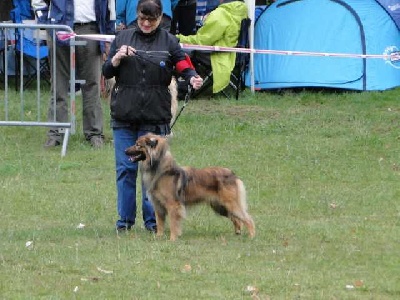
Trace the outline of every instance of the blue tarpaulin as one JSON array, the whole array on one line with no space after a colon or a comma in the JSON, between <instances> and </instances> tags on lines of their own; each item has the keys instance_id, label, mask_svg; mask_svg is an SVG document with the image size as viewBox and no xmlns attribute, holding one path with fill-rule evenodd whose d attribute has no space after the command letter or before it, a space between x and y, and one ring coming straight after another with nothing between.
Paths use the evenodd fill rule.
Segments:
<instances>
[{"instance_id":1,"label":"blue tarpaulin","mask_svg":"<svg viewBox=\"0 0 400 300\"><path fill-rule=\"evenodd\" d=\"M350 57L281 55L254 53L254 89L269 89L303 87L323 87L356 90L384 90L400 86L400 60L385 57L384 55L400 54L400 0L276 0L261 13L255 23L254 32L254 48L269 50L351 54L356 54ZM246 85L251 87L251 75L249 70L246 74ZM368 55L377 55L381 58L367 58Z\"/></svg>"},{"instance_id":2,"label":"blue tarpaulin","mask_svg":"<svg viewBox=\"0 0 400 300\"><path fill-rule=\"evenodd\" d=\"M400 1L398 0L377 0L377 2L381 4L385 9L387 12L391 17L396 24L400 31Z\"/></svg>"}]
</instances>

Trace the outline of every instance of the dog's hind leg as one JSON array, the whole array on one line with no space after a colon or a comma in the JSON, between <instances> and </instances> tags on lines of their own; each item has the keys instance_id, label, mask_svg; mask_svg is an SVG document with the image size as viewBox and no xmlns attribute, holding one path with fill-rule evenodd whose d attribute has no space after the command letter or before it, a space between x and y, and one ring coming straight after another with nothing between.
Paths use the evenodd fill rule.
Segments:
<instances>
[{"instance_id":1,"label":"dog's hind leg","mask_svg":"<svg viewBox=\"0 0 400 300\"><path fill-rule=\"evenodd\" d=\"M249 232L249 236L250 235L252 239L255 235L255 227L254 222L252 218L246 211L240 210L232 210L231 212L230 210L231 217L230 217L234 225L236 234L241 234L242 222L246 226Z\"/></svg>"},{"instance_id":2,"label":"dog's hind leg","mask_svg":"<svg viewBox=\"0 0 400 300\"><path fill-rule=\"evenodd\" d=\"M253 238L255 235L255 227L254 222L252 218L248 213L248 212L238 207L235 209L230 210L231 218L232 221L235 227L235 232L240 235L241 229L241 223L243 222L245 226L246 226L249 232L250 237ZM239 230L239 234L238 232L237 230Z\"/></svg>"},{"instance_id":3,"label":"dog's hind leg","mask_svg":"<svg viewBox=\"0 0 400 300\"><path fill-rule=\"evenodd\" d=\"M232 214L230 218L234 226L235 232L235 234L239 235L241 234L242 226L242 221L234 216Z\"/></svg>"},{"instance_id":4,"label":"dog's hind leg","mask_svg":"<svg viewBox=\"0 0 400 300\"><path fill-rule=\"evenodd\" d=\"M225 217L229 217L234 225L235 233L239 235L241 232L242 222L228 211L228 209L220 203L216 201L217 202L211 202L210 205L213 210L218 214ZM225 203L228 201L222 201ZM221 196L222 198L224 197L222 196Z\"/></svg>"},{"instance_id":5,"label":"dog's hind leg","mask_svg":"<svg viewBox=\"0 0 400 300\"><path fill-rule=\"evenodd\" d=\"M252 217L248 214L247 209L247 205L245 188L243 183L240 179L236 179L236 186L237 188L236 193L233 194L231 190L225 190L220 193L220 197L221 201L225 206L229 213L231 219L234 225L236 234L240 234L242 225L242 221L249 231L249 235L253 238L255 235L255 226Z\"/></svg>"},{"instance_id":6,"label":"dog's hind leg","mask_svg":"<svg viewBox=\"0 0 400 300\"><path fill-rule=\"evenodd\" d=\"M253 238L255 237L255 225L253 220L251 216L246 212L246 216L244 220L243 221L249 232L250 237Z\"/></svg>"}]
</instances>

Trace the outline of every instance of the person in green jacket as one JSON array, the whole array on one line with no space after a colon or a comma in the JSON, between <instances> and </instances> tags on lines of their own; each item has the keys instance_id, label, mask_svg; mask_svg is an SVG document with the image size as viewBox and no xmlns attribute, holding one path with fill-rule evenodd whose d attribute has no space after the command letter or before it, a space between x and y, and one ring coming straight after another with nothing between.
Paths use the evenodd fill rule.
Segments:
<instances>
[{"instance_id":1,"label":"person in green jacket","mask_svg":"<svg viewBox=\"0 0 400 300\"><path fill-rule=\"evenodd\" d=\"M248 17L248 10L246 5L244 2L235 0L220 0L221 4L207 16L204 20L203 26L193 35L177 35L181 43L187 44L216 46L229 47L235 47L238 41L241 22L244 19ZM236 52L212 52L210 55L212 71L213 71L213 93L218 93L228 86L230 79L230 75L235 66Z\"/></svg>"}]
</instances>

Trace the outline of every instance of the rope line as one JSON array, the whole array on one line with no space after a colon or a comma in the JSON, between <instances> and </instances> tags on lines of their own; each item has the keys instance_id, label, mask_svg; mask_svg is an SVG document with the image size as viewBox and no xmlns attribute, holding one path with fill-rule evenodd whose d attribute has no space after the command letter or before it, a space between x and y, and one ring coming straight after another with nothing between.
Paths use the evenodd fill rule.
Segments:
<instances>
[{"instance_id":1,"label":"rope line","mask_svg":"<svg viewBox=\"0 0 400 300\"><path fill-rule=\"evenodd\" d=\"M260 54L285 55L292 56L305 56L328 57L353 58L357 58L380 59L389 60L393 62L400 60L400 51L395 51L389 54L365 54L343 53L316 52L306 51L275 50L243 48L229 47L216 46L196 45L180 43L181 47L184 49L197 50L201 50L225 52L249 53ZM78 35L74 33L59 31L57 34L58 39L63 41L68 40L72 38L80 38L99 41L111 42L115 39L115 35L90 34L86 34Z\"/></svg>"}]
</instances>

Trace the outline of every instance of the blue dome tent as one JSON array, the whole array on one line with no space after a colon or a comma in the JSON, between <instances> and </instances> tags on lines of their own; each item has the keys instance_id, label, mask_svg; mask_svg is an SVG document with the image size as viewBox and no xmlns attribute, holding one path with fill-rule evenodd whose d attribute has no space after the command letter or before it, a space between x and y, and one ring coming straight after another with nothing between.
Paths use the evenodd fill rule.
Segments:
<instances>
[{"instance_id":1,"label":"blue dome tent","mask_svg":"<svg viewBox=\"0 0 400 300\"><path fill-rule=\"evenodd\" d=\"M382 55L400 52L400 0L277 0L260 14L254 25L254 49L298 51L311 52L356 54L360 55ZM326 56L306 56L265 54L255 53L253 59L254 71L254 86L255 90L264 89L303 87L321 87L357 90L384 90L400 86L400 61L387 58L350 58ZM246 74L246 85L251 87L251 69Z\"/></svg>"}]
</instances>

